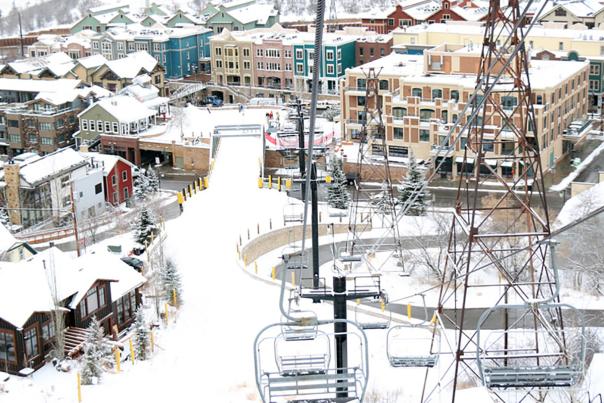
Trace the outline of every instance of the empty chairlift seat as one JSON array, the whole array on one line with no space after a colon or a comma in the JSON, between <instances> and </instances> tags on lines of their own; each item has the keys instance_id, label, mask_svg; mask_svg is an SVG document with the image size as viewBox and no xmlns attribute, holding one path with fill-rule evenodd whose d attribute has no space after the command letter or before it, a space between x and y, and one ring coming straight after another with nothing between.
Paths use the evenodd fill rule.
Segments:
<instances>
[{"instance_id":1,"label":"empty chairlift seat","mask_svg":"<svg viewBox=\"0 0 604 403\"><path fill-rule=\"evenodd\" d=\"M493 307L485 311L478 321L476 337L477 349L477 365L484 385L489 388L507 389L536 388L561 388L574 386L581 378L585 359L585 336L584 321L581 313L570 305L557 303L534 305L502 305ZM510 325L507 329L481 329L486 321L501 320L505 314ZM563 318L564 328L554 327L551 323L563 323L559 320Z\"/></svg>"},{"instance_id":2,"label":"empty chairlift seat","mask_svg":"<svg viewBox=\"0 0 604 403\"><path fill-rule=\"evenodd\" d=\"M378 306L368 304L369 301L360 301L356 304L354 312L355 317L355 321L363 330L384 330L389 328L391 323L391 311L384 300L380 298ZM366 306L363 306L363 302L365 302ZM375 312L371 312L370 310L375 310Z\"/></svg>"},{"instance_id":3,"label":"empty chairlift seat","mask_svg":"<svg viewBox=\"0 0 604 403\"><path fill-rule=\"evenodd\" d=\"M365 394L367 383L367 340L362 329L353 322L346 321L349 325L346 334L348 338L348 349L352 349L347 366L342 368L335 367L335 360L331 355L331 347L335 342L335 336L333 332L334 321L325 321L319 324L316 336L312 339L289 339L282 329L293 328L295 323L278 323L267 326L257 336L255 342L255 369L257 386L263 402L268 403L350 402L352 401L361 402ZM356 347L360 351L353 351Z\"/></svg>"},{"instance_id":4,"label":"empty chairlift seat","mask_svg":"<svg viewBox=\"0 0 604 403\"><path fill-rule=\"evenodd\" d=\"M429 322L426 324L407 324L395 326L389 329L387 336L387 354L389 362L392 367L402 368L421 367L431 368L437 364L440 352L440 330Z\"/></svg>"}]
</instances>

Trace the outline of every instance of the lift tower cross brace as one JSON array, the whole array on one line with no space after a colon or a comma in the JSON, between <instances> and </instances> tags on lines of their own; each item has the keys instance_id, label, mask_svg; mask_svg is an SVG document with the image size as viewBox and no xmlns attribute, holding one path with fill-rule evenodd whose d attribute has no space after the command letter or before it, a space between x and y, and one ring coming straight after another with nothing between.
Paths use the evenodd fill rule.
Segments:
<instances>
[{"instance_id":1,"label":"lift tower cross brace","mask_svg":"<svg viewBox=\"0 0 604 403\"><path fill-rule=\"evenodd\" d=\"M532 2L509 1L507 7L502 7L499 0L490 0L474 93L468 101L471 106L469 116L460 116L463 131L454 132L452 139L467 137L463 159L457 172L459 179L455 208L439 299L438 311L444 326L455 329L453 363L441 373L438 385L452 384L451 402L455 402L458 385L472 379L480 379L503 402L542 401L548 392L543 386L548 375L522 383L518 392L511 394L488 383L481 368L490 365L498 371L510 370L507 375L517 380L528 379L531 374L515 372L520 368L555 368L565 364L567 347L562 312L559 306L557 273L551 256L550 225L544 187L539 143L542 139L535 117L529 71L529 57L525 45L527 9ZM497 355L489 355L480 341L480 326L467 325L466 310L469 300L479 294L492 296L489 303L498 314L495 319L502 330L501 338L496 341ZM438 390L438 386L429 385L427 376L421 401L428 401ZM493 193L488 203L483 200L485 188L491 190L496 181L499 192ZM509 330L520 322L524 336L514 338ZM489 273L492 281L477 280L477 272ZM510 313L512 304L522 308L523 314L514 316Z\"/></svg>"}]
</instances>

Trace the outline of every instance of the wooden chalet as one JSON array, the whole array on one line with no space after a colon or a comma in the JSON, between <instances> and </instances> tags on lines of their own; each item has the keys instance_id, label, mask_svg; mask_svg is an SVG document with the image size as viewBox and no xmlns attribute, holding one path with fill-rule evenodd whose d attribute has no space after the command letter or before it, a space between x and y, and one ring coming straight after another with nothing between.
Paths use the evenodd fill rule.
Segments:
<instances>
[{"instance_id":1,"label":"wooden chalet","mask_svg":"<svg viewBox=\"0 0 604 403\"><path fill-rule=\"evenodd\" d=\"M0 263L0 367L4 371L15 374L23 368L37 369L44 365L52 350L56 332L51 316L51 311L61 312L65 317L65 328L60 330L65 333L65 355L72 356L79 354L86 336L86 329L94 316L98 319L108 336L115 337L133 322L135 310L141 302L140 289L145 281L144 277L114 255L107 252L85 255L75 259L53 247L26 260L16 263ZM54 303L53 295L57 296L59 304Z\"/></svg>"}]
</instances>

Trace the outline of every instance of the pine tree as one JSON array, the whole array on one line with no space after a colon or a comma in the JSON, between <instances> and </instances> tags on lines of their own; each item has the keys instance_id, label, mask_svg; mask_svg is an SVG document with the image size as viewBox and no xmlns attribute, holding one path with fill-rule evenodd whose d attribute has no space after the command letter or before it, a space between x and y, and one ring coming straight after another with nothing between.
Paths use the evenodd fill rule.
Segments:
<instances>
[{"instance_id":1,"label":"pine tree","mask_svg":"<svg viewBox=\"0 0 604 403\"><path fill-rule=\"evenodd\" d=\"M136 219L134 226L134 238L137 243L143 245L150 240L152 234L156 233L157 228L157 224L156 219L152 212L145 207L143 207Z\"/></svg>"},{"instance_id":2,"label":"pine tree","mask_svg":"<svg viewBox=\"0 0 604 403\"><path fill-rule=\"evenodd\" d=\"M406 178L401 182L399 198L400 202L404 207L407 203L411 203L407 211L407 215L411 215L415 216L424 215L426 211L427 198L429 197L429 192L422 188L425 182L423 173L420 170L413 154L410 154L409 166Z\"/></svg>"},{"instance_id":3,"label":"pine tree","mask_svg":"<svg viewBox=\"0 0 604 403\"><path fill-rule=\"evenodd\" d=\"M160 277L161 287L164 293L166 299L172 303L173 297L173 292L176 292L177 302L180 305L182 294L182 288L181 279L176 266L171 259L167 259L165 265L160 273Z\"/></svg>"},{"instance_id":4,"label":"pine tree","mask_svg":"<svg viewBox=\"0 0 604 403\"><path fill-rule=\"evenodd\" d=\"M371 202L374 208L377 212L381 214L388 215L392 214L393 209L395 208L396 200L392 200L390 193L387 189L387 185L384 183L382 186L382 190L371 198Z\"/></svg>"},{"instance_id":5,"label":"pine tree","mask_svg":"<svg viewBox=\"0 0 604 403\"><path fill-rule=\"evenodd\" d=\"M132 326L132 330L135 335L135 350L136 358L144 361L147 357L147 350L150 344L149 335L149 330L144 314L142 307L139 307L136 312L135 321Z\"/></svg>"},{"instance_id":6,"label":"pine tree","mask_svg":"<svg viewBox=\"0 0 604 403\"><path fill-rule=\"evenodd\" d=\"M85 384L92 384L94 379L100 380L102 373L102 366L110 352L110 348L103 338L103 329L95 317L93 317L87 329L87 336L83 348L84 352L83 357L83 366L81 371L82 383Z\"/></svg>"},{"instance_id":7,"label":"pine tree","mask_svg":"<svg viewBox=\"0 0 604 403\"><path fill-rule=\"evenodd\" d=\"M7 226L7 227L10 226L10 220L9 216L5 207L1 207L0 210L0 224Z\"/></svg>"},{"instance_id":8,"label":"pine tree","mask_svg":"<svg viewBox=\"0 0 604 403\"><path fill-rule=\"evenodd\" d=\"M332 166L331 174L332 182L328 189L328 202L331 207L339 209L347 209L350 201L350 196L347 189L347 181L342 168L342 162L340 158L335 157Z\"/></svg>"},{"instance_id":9,"label":"pine tree","mask_svg":"<svg viewBox=\"0 0 604 403\"><path fill-rule=\"evenodd\" d=\"M147 177L141 169L138 175L134 182L134 195L137 201L143 201L147 199L148 193L147 195L149 185L149 181Z\"/></svg>"},{"instance_id":10,"label":"pine tree","mask_svg":"<svg viewBox=\"0 0 604 403\"><path fill-rule=\"evenodd\" d=\"M149 167L146 174L147 180L147 188L150 193L154 194L158 192L159 192L160 182L159 184L159 179L156 172L153 168Z\"/></svg>"}]
</instances>

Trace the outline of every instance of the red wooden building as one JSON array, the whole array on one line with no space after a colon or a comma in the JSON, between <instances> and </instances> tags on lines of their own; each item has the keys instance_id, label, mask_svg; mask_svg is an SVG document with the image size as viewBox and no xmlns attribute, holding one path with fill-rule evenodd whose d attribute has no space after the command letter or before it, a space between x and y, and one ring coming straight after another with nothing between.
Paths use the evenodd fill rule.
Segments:
<instances>
[{"instance_id":1,"label":"red wooden building","mask_svg":"<svg viewBox=\"0 0 604 403\"><path fill-rule=\"evenodd\" d=\"M123 203L132 197L133 193L133 172L135 165L130 162L121 156L98 153L84 153L82 154L103 166L104 182L104 190L105 200L112 205L117 205Z\"/></svg>"}]
</instances>

